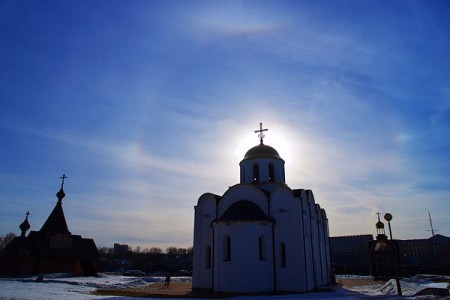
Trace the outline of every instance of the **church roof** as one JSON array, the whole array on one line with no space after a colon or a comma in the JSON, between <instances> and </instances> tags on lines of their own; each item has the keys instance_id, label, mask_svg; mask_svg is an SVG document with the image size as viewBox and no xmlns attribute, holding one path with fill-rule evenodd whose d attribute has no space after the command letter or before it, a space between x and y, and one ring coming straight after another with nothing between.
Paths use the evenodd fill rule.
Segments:
<instances>
[{"instance_id":1,"label":"church roof","mask_svg":"<svg viewBox=\"0 0 450 300\"><path fill-rule=\"evenodd\" d=\"M64 212L62 208L62 205L59 201L40 230L40 232L49 233L71 234L70 233L65 218Z\"/></svg>"},{"instance_id":2,"label":"church roof","mask_svg":"<svg viewBox=\"0 0 450 300\"><path fill-rule=\"evenodd\" d=\"M450 238L446 236L438 234L437 234L428 239L430 242L435 243L448 243L450 242Z\"/></svg>"},{"instance_id":3,"label":"church roof","mask_svg":"<svg viewBox=\"0 0 450 300\"><path fill-rule=\"evenodd\" d=\"M376 228L381 228L379 229L384 228L384 223L379 220L376 224Z\"/></svg>"},{"instance_id":4,"label":"church roof","mask_svg":"<svg viewBox=\"0 0 450 300\"><path fill-rule=\"evenodd\" d=\"M273 158L282 159L278 153L273 147L260 143L259 145L255 146L248 150L244 157L244 160L248 159L259 158Z\"/></svg>"},{"instance_id":5,"label":"church roof","mask_svg":"<svg viewBox=\"0 0 450 300\"><path fill-rule=\"evenodd\" d=\"M232 204L216 222L240 221L258 221L273 222L274 220L266 215L259 206L254 203L250 201L245 200L241 200Z\"/></svg>"},{"instance_id":6,"label":"church roof","mask_svg":"<svg viewBox=\"0 0 450 300\"><path fill-rule=\"evenodd\" d=\"M40 230L40 232L45 233L53 233L66 234L70 234L67 224L62 206L62 199L65 195L62 187L61 190L57 193L58 201L55 207L44 224Z\"/></svg>"}]
</instances>

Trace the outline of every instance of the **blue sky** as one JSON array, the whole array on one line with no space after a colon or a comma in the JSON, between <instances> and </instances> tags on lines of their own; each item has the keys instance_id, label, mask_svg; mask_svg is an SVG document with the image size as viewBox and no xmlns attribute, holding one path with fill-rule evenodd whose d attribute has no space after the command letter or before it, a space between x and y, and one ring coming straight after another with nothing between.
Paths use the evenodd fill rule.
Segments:
<instances>
[{"instance_id":1,"label":"blue sky","mask_svg":"<svg viewBox=\"0 0 450 300\"><path fill-rule=\"evenodd\" d=\"M391 212L394 238L429 238L428 210L439 233L450 236L450 3L446 1L104 1L11 1L0 1L0 128L1 146L0 175L0 235L19 231L18 227L29 209L32 230L39 230L56 203L61 174L67 175L63 205L70 231L95 239L98 246L111 246L115 242L144 247L190 246L192 242L194 205L204 191L222 195L228 187L239 182L239 163L248 149L259 143L254 131L261 121L268 128L265 143L274 147L286 161L286 182L292 188L312 189L317 203L327 210L331 236L375 233L376 211Z\"/></svg>"}]
</instances>

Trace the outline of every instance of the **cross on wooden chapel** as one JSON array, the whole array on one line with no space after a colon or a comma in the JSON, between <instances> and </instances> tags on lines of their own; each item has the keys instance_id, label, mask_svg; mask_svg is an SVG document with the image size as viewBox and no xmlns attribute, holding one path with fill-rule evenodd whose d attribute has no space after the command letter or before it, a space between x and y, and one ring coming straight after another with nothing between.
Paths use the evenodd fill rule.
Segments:
<instances>
[{"instance_id":1,"label":"cross on wooden chapel","mask_svg":"<svg viewBox=\"0 0 450 300\"><path fill-rule=\"evenodd\" d=\"M68 178L64 173L60 178L61 180L62 178L61 188L63 188L65 179Z\"/></svg>"}]
</instances>

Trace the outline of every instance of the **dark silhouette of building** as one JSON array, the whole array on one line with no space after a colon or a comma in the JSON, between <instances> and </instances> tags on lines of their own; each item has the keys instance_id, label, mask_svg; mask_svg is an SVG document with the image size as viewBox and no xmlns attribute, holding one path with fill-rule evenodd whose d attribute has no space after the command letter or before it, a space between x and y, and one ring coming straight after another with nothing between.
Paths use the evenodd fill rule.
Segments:
<instances>
[{"instance_id":1,"label":"dark silhouette of building","mask_svg":"<svg viewBox=\"0 0 450 300\"><path fill-rule=\"evenodd\" d=\"M335 274L370 274L371 267L370 263L369 246L369 242L373 241L373 235L369 234L364 235L342 236L334 237L330 237L330 250L332 266Z\"/></svg>"},{"instance_id":2,"label":"dark silhouette of building","mask_svg":"<svg viewBox=\"0 0 450 300\"><path fill-rule=\"evenodd\" d=\"M114 254L118 255L122 255L127 254L131 252L130 247L126 244L122 244L114 243L114 249L113 247Z\"/></svg>"},{"instance_id":3,"label":"dark silhouette of building","mask_svg":"<svg viewBox=\"0 0 450 300\"><path fill-rule=\"evenodd\" d=\"M397 241L393 240L392 239L391 231L390 234L391 238L389 241L385 233L384 224L380 219L380 214L381 213L377 212L378 217L378 221L375 225L377 230L376 240L369 243L370 255L371 255L372 273L375 280L387 280L393 278L398 279L401 275L399 265L398 248ZM401 291L399 293L401 296Z\"/></svg>"},{"instance_id":4,"label":"dark silhouette of building","mask_svg":"<svg viewBox=\"0 0 450 300\"><path fill-rule=\"evenodd\" d=\"M403 273L406 275L421 273L443 274L450 275L450 238L439 234L437 234L427 239L396 240L399 248L399 253L400 265Z\"/></svg>"},{"instance_id":5,"label":"dark silhouette of building","mask_svg":"<svg viewBox=\"0 0 450 300\"><path fill-rule=\"evenodd\" d=\"M99 254L95 242L91 239L82 238L80 235L74 235L69 231L62 206L62 200L65 196L63 188L65 176L63 174L61 188L57 195L58 201L55 207L42 227L39 231L31 231L26 237L26 231L31 227L28 220L28 212L25 220L20 226L21 232L21 236L12 240L0 254L0 275L13 276L27 274L58 273L69 273L83 276L97 274L97 265Z\"/></svg>"},{"instance_id":6,"label":"dark silhouette of building","mask_svg":"<svg viewBox=\"0 0 450 300\"><path fill-rule=\"evenodd\" d=\"M335 274L372 274L379 279L413 275L418 274L441 274L446 275L450 274L450 237L438 234L434 235L427 239L410 239L406 240L394 239L388 239L383 223L378 216L378 221L375 225L377 233L376 241L371 234L348 236L330 237L330 251L333 270Z\"/></svg>"}]
</instances>

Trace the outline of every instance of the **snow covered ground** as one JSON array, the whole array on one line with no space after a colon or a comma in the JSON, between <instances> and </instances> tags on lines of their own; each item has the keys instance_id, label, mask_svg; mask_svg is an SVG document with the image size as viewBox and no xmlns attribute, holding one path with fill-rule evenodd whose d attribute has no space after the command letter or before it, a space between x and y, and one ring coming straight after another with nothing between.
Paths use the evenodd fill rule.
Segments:
<instances>
[{"instance_id":1,"label":"snow covered ground","mask_svg":"<svg viewBox=\"0 0 450 300\"><path fill-rule=\"evenodd\" d=\"M0 278L0 299L44 299L48 300L59 299L73 299L77 300L94 299L105 299L116 298L113 300L128 300L145 299L140 298L105 296L96 296L89 293L98 288L123 288L143 285L149 283L163 281L164 277L127 277L123 276L102 274L98 277L72 277L61 274L53 274L45 276L43 282L36 282L36 277L14 278ZM377 299L398 299L395 280L392 280L385 283L379 283L359 286L355 286L350 289L344 288L338 288L332 292L328 292L279 296L249 296L235 297L236 300L249 299L259 300L268 299L288 299L292 300L299 299ZM411 299L437 299L437 296L412 296L427 287L443 288L447 288L448 283L442 282L433 282L434 277L427 275L419 275L414 277L401 280L403 295ZM340 276L337 280L348 278L355 279L370 279L370 277ZM171 281L189 281L190 277L173 277ZM450 299L449 295L444 299Z\"/></svg>"},{"instance_id":2,"label":"snow covered ground","mask_svg":"<svg viewBox=\"0 0 450 300\"><path fill-rule=\"evenodd\" d=\"M448 289L448 282L435 282L438 281L450 279L450 276L422 275L417 275L413 277L400 279L400 283L403 297L407 297L410 299L436 299L437 297L428 295L428 296L413 296L427 288ZM360 296L370 296L374 298L378 298L382 297L384 299L399 298L397 291L396 282L393 278L386 282L375 282L375 284L355 286L347 289L360 294ZM338 283L340 278L346 278L361 279L365 277L351 276L341 276L336 279ZM450 295L446 297L441 299L450 299ZM365 278L371 278L370 276Z\"/></svg>"}]
</instances>

